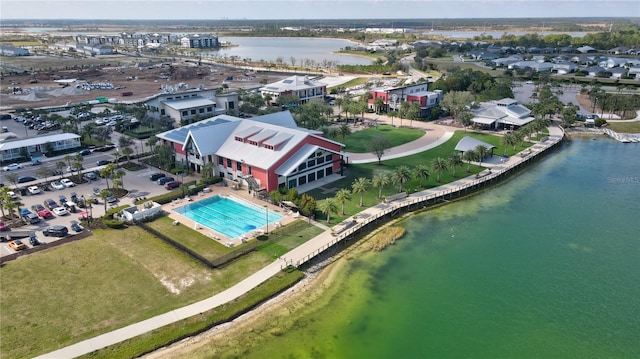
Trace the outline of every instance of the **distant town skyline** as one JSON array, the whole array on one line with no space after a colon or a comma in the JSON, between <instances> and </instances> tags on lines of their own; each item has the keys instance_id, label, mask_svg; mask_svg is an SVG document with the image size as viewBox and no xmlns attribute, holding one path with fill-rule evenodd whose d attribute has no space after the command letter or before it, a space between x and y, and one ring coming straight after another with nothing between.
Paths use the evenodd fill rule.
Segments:
<instances>
[{"instance_id":1,"label":"distant town skyline","mask_svg":"<svg viewBox=\"0 0 640 359\"><path fill-rule=\"evenodd\" d=\"M0 20L23 19L79 19L140 20L209 20L232 19L262 20L349 19L403 19L510 18L607 17L640 17L640 0L513 0L509 1L489 0L326 0L319 1L305 0L256 0L250 1L208 0L52 0L1 0L0 5Z\"/></svg>"}]
</instances>

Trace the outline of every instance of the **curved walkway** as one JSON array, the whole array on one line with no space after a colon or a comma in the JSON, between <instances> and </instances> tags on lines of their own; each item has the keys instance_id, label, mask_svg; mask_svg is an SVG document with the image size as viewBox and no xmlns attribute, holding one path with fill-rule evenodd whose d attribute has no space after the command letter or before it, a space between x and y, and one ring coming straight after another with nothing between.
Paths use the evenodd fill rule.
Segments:
<instances>
[{"instance_id":1,"label":"curved walkway","mask_svg":"<svg viewBox=\"0 0 640 359\"><path fill-rule=\"evenodd\" d=\"M388 160L407 156L422 152L436 147L447 141L454 135L454 131L435 130L437 131L427 130L424 136L411 142L391 148L382 156L382 160ZM371 153L352 153L346 152L349 157L349 162L354 164L375 162L379 161L377 157Z\"/></svg>"},{"instance_id":2,"label":"curved walkway","mask_svg":"<svg viewBox=\"0 0 640 359\"><path fill-rule=\"evenodd\" d=\"M40 356L36 358L71 358L78 357L151 331L167 325L210 310L235 299L249 291L278 273L285 265L305 263L313 255L324 250L341 238L334 237L329 229L292 250L282 257L249 276L235 285L219 293L200 301L145 320L80 342ZM477 181L474 175L433 189L413 195L424 195L462 186L470 182ZM373 218L377 215L388 210L387 206L373 206L358 214L359 218ZM523 160L513 155L508 161L493 165L495 170L503 170ZM562 136L562 131L553 125L550 129L550 136L554 139L541 147L557 142ZM397 201L395 205L399 205L402 201ZM416 145L416 150L423 147ZM444 136L436 141L444 140ZM428 146L422 142L419 143Z\"/></svg>"}]
</instances>

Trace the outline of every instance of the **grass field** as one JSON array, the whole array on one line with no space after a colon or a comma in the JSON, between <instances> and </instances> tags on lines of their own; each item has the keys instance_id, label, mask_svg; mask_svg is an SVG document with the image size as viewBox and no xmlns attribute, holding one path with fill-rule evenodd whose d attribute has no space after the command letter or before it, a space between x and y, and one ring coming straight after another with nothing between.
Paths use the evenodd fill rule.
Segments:
<instances>
[{"instance_id":1,"label":"grass field","mask_svg":"<svg viewBox=\"0 0 640 359\"><path fill-rule=\"evenodd\" d=\"M372 178L377 171L386 171L390 175L396 167L404 165L412 169L418 164L424 164L429 167L432 160L439 157L446 159L455 152L454 147L464 136L470 136L495 146L493 153L500 156L504 153L505 148L501 143L501 137L483 133L456 131L453 137L445 143L433 149L417 154L401 158L389 160L383 160L381 167L375 163L349 165L345 173L346 177L338 181L332 183L332 187L352 189L351 185L358 177ZM440 183L436 182L437 174L430 170L430 175L427 181L424 181L421 188L419 181L414 179L403 185L403 191L411 193L439 186L482 171L484 168L474 165L470 166L470 173L466 173L467 163L462 166L456 168L456 176L454 177L451 169L442 173ZM329 225L336 224L364 209L359 206L360 194L352 194L351 200L345 202L345 216L332 214ZM377 198L378 188L370 187L364 194L364 206L369 207L380 203L381 199ZM382 188L382 195L386 196L398 193L400 187L390 184ZM333 197L333 193L326 194L321 190L314 190L308 193L319 201L328 197ZM507 155L511 156L524 148L518 146L515 152L511 146L507 150ZM317 219L326 222L326 217L323 213ZM529 147L532 143L525 143L524 147Z\"/></svg>"},{"instance_id":2,"label":"grass field","mask_svg":"<svg viewBox=\"0 0 640 359\"><path fill-rule=\"evenodd\" d=\"M608 128L619 133L640 133L640 121L636 121L634 122L609 122L607 125Z\"/></svg>"},{"instance_id":3,"label":"grass field","mask_svg":"<svg viewBox=\"0 0 640 359\"><path fill-rule=\"evenodd\" d=\"M2 289L0 296L0 331L2 335L0 346L0 358L25 358L51 351L129 324L163 313L208 297L229 287L271 262L284 251L315 236L319 232L303 222L300 231L289 230L290 237L284 238L274 248L253 252L218 270L211 270L136 227L119 230L96 230L92 237L6 263L0 270ZM196 231L175 233L174 235L192 235Z\"/></svg>"},{"instance_id":4,"label":"grass field","mask_svg":"<svg viewBox=\"0 0 640 359\"><path fill-rule=\"evenodd\" d=\"M369 128L354 132L344 138L345 151L357 153L365 153L369 152L369 144L374 137L386 137L390 143L390 147L395 147L415 140L423 136L425 132L422 130L406 128L393 128L389 125L382 125L375 128ZM343 138L340 136L332 139L343 142Z\"/></svg>"}]
</instances>

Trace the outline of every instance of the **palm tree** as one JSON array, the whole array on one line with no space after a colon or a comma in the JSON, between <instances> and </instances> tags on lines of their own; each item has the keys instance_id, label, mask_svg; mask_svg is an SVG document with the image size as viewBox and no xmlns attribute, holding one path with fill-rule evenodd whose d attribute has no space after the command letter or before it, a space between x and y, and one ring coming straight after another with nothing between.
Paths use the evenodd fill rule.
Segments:
<instances>
[{"instance_id":1,"label":"palm tree","mask_svg":"<svg viewBox=\"0 0 640 359\"><path fill-rule=\"evenodd\" d=\"M479 145L475 147L475 150L477 154L478 162L479 160L479 165L482 166L482 162L485 157L486 157L488 153L488 149L486 146L482 145Z\"/></svg>"},{"instance_id":2,"label":"palm tree","mask_svg":"<svg viewBox=\"0 0 640 359\"><path fill-rule=\"evenodd\" d=\"M386 172L380 171L379 171L375 173L372 179L372 184L373 186L378 188L378 199L382 197L382 188L390 183L390 181L389 177Z\"/></svg>"},{"instance_id":3,"label":"palm tree","mask_svg":"<svg viewBox=\"0 0 640 359\"><path fill-rule=\"evenodd\" d=\"M14 214L14 209L19 208L23 205L22 203L16 200L11 199L3 205L5 206L5 207L9 212L12 218L16 218Z\"/></svg>"},{"instance_id":4,"label":"palm tree","mask_svg":"<svg viewBox=\"0 0 640 359\"><path fill-rule=\"evenodd\" d=\"M114 181L117 179L119 182L120 188L124 188L124 185L123 178L126 174L126 172L122 169L117 169L113 174ZM114 183L114 187L116 187L115 185Z\"/></svg>"},{"instance_id":5,"label":"palm tree","mask_svg":"<svg viewBox=\"0 0 640 359\"><path fill-rule=\"evenodd\" d=\"M447 161L440 157L438 157L431 162L431 167L433 171L437 172L437 180L436 180L439 184L440 180L440 177L442 172L446 171L448 168Z\"/></svg>"},{"instance_id":6,"label":"palm tree","mask_svg":"<svg viewBox=\"0 0 640 359\"><path fill-rule=\"evenodd\" d=\"M2 214L2 218L6 216L5 211L5 207L8 202L12 201L12 200L11 196L7 193L9 192L9 187L3 186L5 187L0 188L0 210Z\"/></svg>"},{"instance_id":7,"label":"palm tree","mask_svg":"<svg viewBox=\"0 0 640 359\"><path fill-rule=\"evenodd\" d=\"M463 165L463 161L460 154L458 153L453 153L452 155L448 157L447 161L447 165L451 168L452 168L452 176L456 178L456 167Z\"/></svg>"},{"instance_id":8,"label":"palm tree","mask_svg":"<svg viewBox=\"0 0 640 359\"><path fill-rule=\"evenodd\" d=\"M127 162L130 163L130 157L133 153L133 149L132 149L129 147L123 147L122 150L122 155L126 157L127 158Z\"/></svg>"},{"instance_id":9,"label":"palm tree","mask_svg":"<svg viewBox=\"0 0 640 359\"><path fill-rule=\"evenodd\" d=\"M399 186L399 192L403 192L403 184L407 182L411 179L411 172L409 168L409 167L403 165L396 168L391 177L391 180L394 185L398 184Z\"/></svg>"},{"instance_id":10,"label":"palm tree","mask_svg":"<svg viewBox=\"0 0 640 359\"><path fill-rule=\"evenodd\" d=\"M66 165L64 161L57 161L55 165L57 171L58 170L60 174L60 179L62 179L63 175L63 170Z\"/></svg>"},{"instance_id":11,"label":"palm tree","mask_svg":"<svg viewBox=\"0 0 640 359\"><path fill-rule=\"evenodd\" d=\"M422 189L423 185L423 180L427 181L430 175L429 170L427 166L423 164L419 164L414 167L414 177L419 180L419 185Z\"/></svg>"},{"instance_id":12,"label":"palm tree","mask_svg":"<svg viewBox=\"0 0 640 359\"><path fill-rule=\"evenodd\" d=\"M327 216L327 221L325 222L329 223L330 219L330 215L337 212L338 208L336 203L336 199L332 197L327 198L318 204L318 209Z\"/></svg>"},{"instance_id":13,"label":"palm tree","mask_svg":"<svg viewBox=\"0 0 640 359\"><path fill-rule=\"evenodd\" d=\"M370 179L363 177L361 177L357 179L352 183L352 187L353 193L359 193L360 195L360 201L359 206L362 207L363 205L363 199L364 193L368 188L371 183Z\"/></svg>"},{"instance_id":14,"label":"palm tree","mask_svg":"<svg viewBox=\"0 0 640 359\"><path fill-rule=\"evenodd\" d=\"M341 214L345 216L345 202L349 200L351 200L351 191L345 188L342 188L336 193L335 198L337 202L338 200L341 204Z\"/></svg>"},{"instance_id":15,"label":"palm tree","mask_svg":"<svg viewBox=\"0 0 640 359\"><path fill-rule=\"evenodd\" d=\"M108 188L106 189L102 189L99 194L99 197L103 200L104 206L104 210L106 214L107 211L107 203L106 198L112 195L109 189Z\"/></svg>"},{"instance_id":16,"label":"palm tree","mask_svg":"<svg viewBox=\"0 0 640 359\"><path fill-rule=\"evenodd\" d=\"M476 160L477 156L477 152L471 149L463 153L463 157L462 155L463 160L467 161L467 168L466 172L469 173L470 171L470 166L471 162Z\"/></svg>"},{"instance_id":17,"label":"palm tree","mask_svg":"<svg viewBox=\"0 0 640 359\"><path fill-rule=\"evenodd\" d=\"M117 168L115 164L111 163L106 166L100 171L100 175L105 178L107 189L108 191L109 187L109 180L113 175L116 169Z\"/></svg>"},{"instance_id":18,"label":"palm tree","mask_svg":"<svg viewBox=\"0 0 640 359\"><path fill-rule=\"evenodd\" d=\"M507 152L508 146L515 145L517 142L515 137L512 133L508 133L504 135L501 140L502 143L505 147L503 156L506 156Z\"/></svg>"},{"instance_id":19,"label":"palm tree","mask_svg":"<svg viewBox=\"0 0 640 359\"><path fill-rule=\"evenodd\" d=\"M342 137L343 141L344 143L345 141L346 136L347 136L351 134L351 131L348 125L344 124L343 124L339 127L338 132L341 137Z\"/></svg>"}]
</instances>

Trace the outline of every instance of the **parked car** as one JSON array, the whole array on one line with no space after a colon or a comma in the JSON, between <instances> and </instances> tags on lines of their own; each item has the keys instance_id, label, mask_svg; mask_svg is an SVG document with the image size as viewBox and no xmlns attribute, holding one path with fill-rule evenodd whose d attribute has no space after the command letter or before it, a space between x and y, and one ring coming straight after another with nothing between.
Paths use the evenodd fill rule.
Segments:
<instances>
[{"instance_id":1,"label":"parked car","mask_svg":"<svg viewBox=\"0 0 640 359\"><path fill-rule=\"evenodd\" d=\"M42 193L41 189L37 186L31 186L26 190L32 195L36 195Z\"/></svg>"},{"instance_id":2,"label":"parked car","mask_svg":"<svg viewBox=\"0 0 640 359\"><path fill-rule=\"evenodd\" d=\"M167 183L176 180L172 177L161 177L155 182L160 185L165 185Z\"/></svg>"},{"instance_id":3,"label":"parked car","mask_svg":"<svg viewBox=\"0 0 640 359\"><path fill-rule=\"evenodd\" d=\"M33 233L29 235L29 240L32 246L37 246L41 244L41 242L39 241L34 233Z\"/></svg>"},{"instance_id":4,"label":"parked car","mask_svg":"<svg viewBox=\"0 0 640 359\"><path fill-rule=\"evenodd\" d=\"M22 214L22 217L26 223L31 224L35 224L40 222L40 218L35 214L31 212L28 210Z\"/></svg>"},{"instance_id":5,"label":"parked car","mask_svg":"<svg viewBox=\"0 0 640 359\"><path fill-rule=\"evenodd\" d=\"M118 201L118 199L111 193L110 193L105 197L105 201L108 203L114 203Z\"/></svg>"},{"instance_id":6,"label":"parked car","mask_svg":"<svg viewBox=\"0 0 640 359\"><path fill-rule=\"evenodd\" d=\"M80 151L79 150L78 154L84 156L91 154L91 151L88 149L84 149Z\"/></svg>"},{"instance_id":7,"label":"parked car","mask_svg":"<svg viewBox=\"0 0 640 359\"><path fill-rule=\"evenodd\" d=\"M60 180L60 181L64 186L68 188L73 187L76 185L74 182L66 178L64 178Z\"/></svg>"},{"instance_id":8,"label":"parked car","mask_svg":"<svg viewBox=\"0 0 640 359\"><path fill-rule=\"evenodd\" d=\"M16 200L14 199L18 199L18 195L14 192L12 191L8 191L7 194L11 197L9 198Z\"/></svg>"},{"instance_id":9,"label":"parked car","mask_svg":"<svg viewBox=\"0 0 640 359\"><path fill-rule=\"evenodd\" d=\"M149 177L151 181L155 181L154 182L163 177L165 177L165 175L161 173L155 172L151 174L150 175Z\"/></svg>"},{"instance_id":10,"label":"parked car","mask_svg":"<svg viewBox=\"0 0 640 359\"><path fill-rule=\"evenodd\" d=\"M23 165L18 163L13 163L8 165L4 167L3 166L3 171L11 171L24 168L23 167Z\"/></svg>"},{"instance_id":11,"label":"parked car","mask_svg":"<svg viewBox=\"0 0 640 359\"><path fill-rule=\"evenodd\" d=\"M67 167L66 171L69 172L75 172L79 171L84 170L84 167L82 166L78 167L71 166Z\"/></svg>"},{"instance_id":12,"label":"parked car","mask_svg":"<svg viewBox=\"0 0 640 359\"><path fill-rule=\"evenodd\" d=\"M0 231L8 231L10 229L7 225L7 224L0 220Z\"/></svg>"},{"instance_id":13,"label":"parked car","mask_svg":"<svg viewBox=\"0 0 640 359\"><path fill-rule=\"evenodd\" d=\"M64 195L60 195L58 196L60 204L61 205L63 205L67 200L67 199Z\"/></svg>"},{"instance_id":14,"label":"parked car","mask_svg":"<svg viewBox=\"0 0 640 359\"><path fill-rule=\"evenodd\" d=\"M83 231L84 228L80 226L78 222L74 220L75 221L71 221L71 229L76 232L80 232Z\"/></svg>"},{"instance_id":15,"label":"parked car","mask_svg":"<svg viewBox=\"0 0 640 359\"><path fill-rule=\"evenodd\" d=\"M57 190L62 190L66 188L60 181L55 181L50 183L51 187Z\"/></svg>"},{"instance_id":16,"label":"parked car","mask_svg":"<svg viewBox=\"0 0 640 359\"><path fill-rule=\"evenodd\" d=\"M112 163L112 161L106 160L100 160L98 161L97 162L97 166L104 166Z\"/></svg>"},{"instance_id":17,"label":"parked car","mask_svg":"<svg viewBox=\"0 0 640 359\"><path fill-rule=\"evenodd\" d=\"M88 172L83 175L84 178L90 181L95 180L98 178L96 174L93 172Z\"/></svg>"},{"instance_id":18,"label":"parked car","mask_svg":"<svg viewBox=\"0 0 640 359\"><path fill-rule=\"evenodd\" d=\"M77 204L71 201L66 201L63 205L67 210L67 211L71 213L75 213L77 210Z\"/></svg>"},{"instance_id":19,"label":"parked car","mask_svg":"<svg viewBox=\"0 0 640 359\"><path fill-rule=\"evenodd\" d=\"M172 190L178 188L182 183L179 181L170 181L165 184L165 189L170 190Z\"/></svg>"},{"instance_id":20,"label":"parked car","mask_svg":"<svg viewBox=\"0 0 640 359\"><path fill-rule=\"evenodd\" d=\"M52 199L45 199L43 203L46 208L50 210L52 210L55 208L59 207L59 205Z\"/></svg>"},{"instance_id":21,"label":"parked car","mask_svg":"<svg viewBox=\"0 0 640 359\"><path fill-rule=\"evenodd\" d=\"M40 217L44 219L52 218L54 217L50 210L49 210L42 205L39 204L35 204L31 206L31 209Z\"/></svg>"},{"instance_id":22,"label":"parked car","mask_svg":"<svg viewBox=\"0 0 640 359\"><path fill-rule=\"evenodd\" d=\"M9 245L13 250L18 251L22 250L27 249L27 246L20 240L14 240L9 243Z\"/></svg>"},{"instance_id":23,"label":"parked car","mask_svg":"<svg viewBox=\"0 0 640 359\"><path fill-rule=\"evenodd\" d=\"M20 183L24 183L34 181L36 180L36 178L31 176L22 176L18 178L17 182Z\"/></svg>"},{"instance_id":24,"label":"parked car","mask_svg":"<svg viewBox=\"0 0 640 359\"><path fill-rule=\"evenodd\" d=\"M68 233L68 228L64 226L58 225L54 225L56 226L52 226L45 228L42 233L46 236L63 237L67 235Z\"/></svg>"},{"instance_id":25,"label":"parked car","mask_svg":"<svg viewBox=\"0 0 640 359\"><path fill-rule=\"evenodd\" d=\"M69 212L63 207L57 207L53 209L53 212L58 216L64 216L69 215Z\"/></svg>"}]
</instances>

